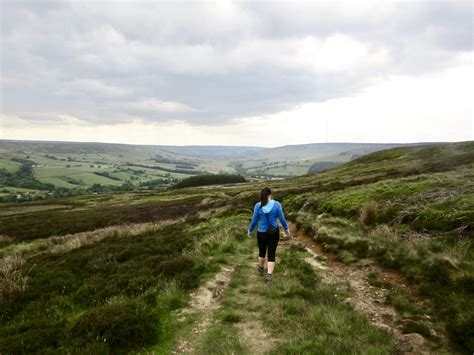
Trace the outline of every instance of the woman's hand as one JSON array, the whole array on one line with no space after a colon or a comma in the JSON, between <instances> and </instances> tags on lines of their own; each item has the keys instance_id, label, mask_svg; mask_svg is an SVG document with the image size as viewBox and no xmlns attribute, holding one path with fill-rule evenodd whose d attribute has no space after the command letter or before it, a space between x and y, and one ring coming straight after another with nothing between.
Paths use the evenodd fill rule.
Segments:
<instances>
[{"instance_id":1,"label":"woman's hand","mask_svg":"<svg viewBox=\"0 0 474 355\"><path fill-rule=\"evenodd\" d=\"M291 237L291 233L289 229L285 231L286 237L290 238Z\"/></svg>"}]
</instances>

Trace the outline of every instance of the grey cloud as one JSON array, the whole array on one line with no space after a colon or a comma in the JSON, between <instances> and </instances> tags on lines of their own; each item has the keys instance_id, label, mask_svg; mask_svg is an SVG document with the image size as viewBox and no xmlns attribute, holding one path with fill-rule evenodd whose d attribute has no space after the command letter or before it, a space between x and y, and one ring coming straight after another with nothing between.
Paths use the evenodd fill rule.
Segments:
<instances>
[{"instance_id":1,"label":"grey cloud","mask_svg":"<svg viewBox=\"0 0 474 355\"><path fill-rule=\"evenodd\" d=\"M222 124L238 117L260 115L287 109L304 102L316 102L353 94L367 86L374 78L390 74L416 75L449 65L459 53L472 51L472 6L466 2L431 2L390 4L378 2L360 8L344 4L236 3L214 4L208 3L116 2L16 2L2 1L2 57L1 110L29 120L47 115L51 112L77 117L91 123L117 123L135 119L151 121L183 120L196 124ZM330 61L318 64L320 53L329 50L335 58L349 56L352 68L332 69ZM335 35L362 52L358 63L352 52L339 54ZM308 52L296 53L299 48L307 44Z\"/></svg>"}]
</instances>

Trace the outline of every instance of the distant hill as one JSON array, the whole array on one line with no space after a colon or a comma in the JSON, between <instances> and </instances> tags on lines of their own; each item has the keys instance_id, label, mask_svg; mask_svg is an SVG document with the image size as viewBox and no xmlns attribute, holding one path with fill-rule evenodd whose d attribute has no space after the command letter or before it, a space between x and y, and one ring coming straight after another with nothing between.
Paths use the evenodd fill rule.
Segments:
<instances>
[{"instance_id":1,"label":"distant hill","mask_svg":"<svg viewBox=\"0 0 474 355\"><path fill-rule=\"evenodd\" d=\"M277 177L282 178L303 175L309 172L321 171L353 160L367 154L381 150L405 146L415 145L417 144L403 144L395 143L391 144L375 143L314 143L312 144L290 145L257 151L250 154L242 154L234 157L233 161L239 173L249 176L273 178Z\"/></svg>"},{"instance_id":2,"label":"distant hill","mask_svg":"<svg viewBox=\"0 0 474 355\"><path fill-rule=\"evenodd\" d=\"M290 160L313 159L350 153L358 154L362 155L379 150L392 148L404 145L395 143L394 144L362 143L313 143L311 144L289 145L257 151L252 154L252 160L273 161ZM248 155L243 155L235 158L247 159Z\"/></svg>"},{"instance_id":3,"label":"distant hill","mask_svg":"<svg viewBox=\"0 0 474 355\"><path fill-rule=\"evenodd\" d=\"M209 174L237 174L252 179L275 179L303 175L336 166L375 151L402 146L401 144L325 143L290 145L274 148L267 148L251 146L203 146L135 145L104 143L0 140L0 198L7 197L13 193L30 194L40 193L45 194L51 188L66 191L102 191L106 189L154 189L172 186L181 180L190 176ZM29 173L18 176L22 170Z\"/></svg>"},{"instance_id":4,"label":"distant hill","mask_svg":"<svg viewBox=\"0 0 474 355\"><path fill-rule=\"evenodd\" d=\"M210 157L214 158L229 159L241 155L253 154L264 151L268 150L269 148L246 146L207 146L191 145L189 146L158 146L162 149L169 152L182 155L186 155L198 157Z\"/></svg>"}]
</instances>

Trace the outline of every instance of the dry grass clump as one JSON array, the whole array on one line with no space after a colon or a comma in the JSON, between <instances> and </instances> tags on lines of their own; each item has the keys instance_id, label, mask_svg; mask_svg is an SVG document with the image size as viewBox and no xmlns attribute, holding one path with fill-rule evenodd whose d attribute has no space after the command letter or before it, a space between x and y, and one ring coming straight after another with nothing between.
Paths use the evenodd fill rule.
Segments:
<instances>
[{"instance_id":1,"label":"dry grass clump","mask_svg":"<svg viewBox=\"0 0 474 355\"><path fill-rule=\"evenodd\" d=\"M363 206L360 211L360 217L359 219L362 224L366 226L372 226L375 224L377 215L377 203L374 201L370 201Z\"/></svg>"},{"instance_id":2,"label":"dry grass clump","mask_svg":"<svg viewBox=\"0 0 474 355\"><path fill-rule=\"evenodd\" d=\"M197 213L197 217L202 219L207 218L209 218L226 210L227 207L222 207L218 208L199 211Z\"/></svg>"},{"instance_id":3,"label":"dry grass clump","mask_svg":"<svg viewBox=\"0 0 474 355\"><path fill-rule=\"evenodd\" d=\"M455 243L453 246L447 247L445 253L450 257L456 260L458 264L459 264L464 261L468 260L469 256L470 251L471 252L473 245L472 240L471 240L466 237L462 238L459 238Z\"/></svg>"},{"instance_id":4,"label":"dry grass clump","mask_svg":"<svg viewBox=\"0 0 474 355\"><path fill-rule=\"evenodd\" d=\"M387 241L392 243L396 242L400 239L399 238L396 232L391 228L387 225L382 225L378 226L374 229L370 231L369 236L374 239L382 240Z\"/></svg>"},{"instance_id":5,"label":"dry grass clump","mask_svg":"<svg viewBox=\"0 0 474 355\"><path fill-rule=\"evenodd\" d=\"M53 246L50 250L50 252L62 252L72 250L91 243L97 242L106 238L113 237L117 237L127 235L133 236L153 230L153 224L137 224L139 225L121 226L114 226L92 231L88 232L83 232L65 236L63 237L56 237L60 243Z\"/></svg>"},{"instance_id":6,"label":"dry grass clump","mask_svg":"<svg viewBox=\"0 0 474 355\"><path fill-rule=\"evenodd\" d=\"M0 260L0 305L12 298L23 293L27 286L28 276L21 273L21 268L24 264L24 260L21 256L17 255L9 255Z\"/></svg>"},{"instance_id":7,"label":"dry grass clump","mask_svg":"<svg viewBox=\"0 0 474 355\"><path fill-rule=\"evenodd\" d=\"M143 233L156 231L165 226L171 224L176 223L176 220L164 220L157 223L141 223L137 224L112 226L94 230L95 231L82 232L60 236L52 236L48 238L39 239L26 243L21 243L7 248L6 252L24 255L28 255L34 253L47 251L53 253L66 252L91 243L97 242L109 237L135 236Z\"/></svg>"}]
</instances>

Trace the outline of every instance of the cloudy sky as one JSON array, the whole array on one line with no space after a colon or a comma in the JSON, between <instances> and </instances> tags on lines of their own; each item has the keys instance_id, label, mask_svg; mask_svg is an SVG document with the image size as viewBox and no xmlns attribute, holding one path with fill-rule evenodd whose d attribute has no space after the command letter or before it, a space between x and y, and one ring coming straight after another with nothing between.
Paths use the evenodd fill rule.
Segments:
<instances>
[{"instance_id":1,"label":"cloudy sky","mask_svg":"<svg viewBox=\"0 0 474 355\"><path fill-rule=\"evenodd\" d=\"M208 144L272 146L316 142L395 142L472 140L474 136L472 95L474 91L473 40L473 3L469 1L341 2L238 2L221 0L217 2L29 1L1 0L1 82L0 139L15 139L116 142L139 144Z\"/></svg>"}]
</instances>

